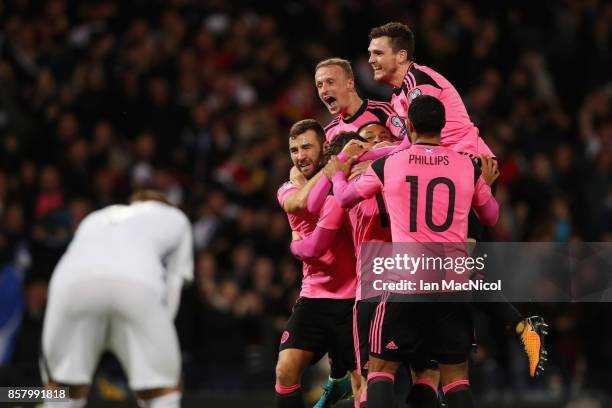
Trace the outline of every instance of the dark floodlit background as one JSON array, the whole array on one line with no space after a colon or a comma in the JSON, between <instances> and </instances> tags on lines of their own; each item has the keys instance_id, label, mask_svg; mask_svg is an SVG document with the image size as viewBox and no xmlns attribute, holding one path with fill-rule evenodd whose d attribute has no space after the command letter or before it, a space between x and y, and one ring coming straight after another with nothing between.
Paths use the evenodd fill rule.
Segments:
<instances>
[{"instance_id":1,"label":"dark floodlit background","mask_svg":"<svg viewBox=\"0 0 612 408\"><path fill-rule=\"evenodd\" d=\"M361 96L388 101L389 89L372 81L367 59L368 31L372 26L395 20L408 23L416 33L416 61L442 73L457 87L482 135L498 156L502 170L497 196L502 208L500 223L488 234L491 241L612 241L612 4L598 0L488 1L280 1L0 0L0 243L2 251L0 278L0 385L39 385L37 359L49 276L81 219L92 210L124 200L135 187L161 188L192 219L196 249L196 282L185 290L177 323L183 352L186 404L212 406L246 406L241 398L262 407L271 406L277 343L299 289L300 266L287 251L290 235L285 215L276 202L275 191L288 175L287 129L295 121L314 116L325 124L330 118L314 92L313 67L321 59L338 56L352 60ZM472 385L483 406L602 407L612 403L612 309L609 304L519 304L523 313L544 315L550 324L550 362L544 376L536 381L528 379L526 359L517 341L497 323L477 315L479 346L472 359ZM95 384L95 400L122 400L128 397L119 364L105 356ZM316 392L323 378L313 369L304 379Z\"/></svg>"}]
</instances>

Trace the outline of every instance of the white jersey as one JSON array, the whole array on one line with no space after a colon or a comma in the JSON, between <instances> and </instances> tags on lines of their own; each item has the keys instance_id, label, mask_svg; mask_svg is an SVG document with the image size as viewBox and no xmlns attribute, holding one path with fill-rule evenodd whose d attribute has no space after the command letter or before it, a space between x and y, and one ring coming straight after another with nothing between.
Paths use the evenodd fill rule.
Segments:
<instances>
[{"instance_id":1,"label":"white jersey","mask_svg":"<svg viewBox=\"0 0 612 408\"><path fill-rule=\"evenodd\" d=\"M92 213L82 221L73 240L54 271L49 288L49 296L43 329L42 349L43 377L65 384L90 384L100 356L105 349L115 354L126 371L131 387L135 390L178 387L181 363L179 346L173 320L178 308L182 283L193 279L193 256L191 226L186 216L177 209L157 201L145 201L128 205L114 205Z\"/></svg>"},{"instance_id":2,"label":"white jersey","mask_svg":"<svg viewBox=\"0 0 612 408\"><path fill-rule=\"evenodd\" d=\"M126 205L115 205L93 212L83 220L66 252L58 263L51 280L50 286L62 285L95 278L112 278L133 281L146 285L160 293L166 293L168 282L181 282L193 280L193 254L191 226L186 216L178 209L157 201L144 201Z\"/></svg>"}]
</instances>

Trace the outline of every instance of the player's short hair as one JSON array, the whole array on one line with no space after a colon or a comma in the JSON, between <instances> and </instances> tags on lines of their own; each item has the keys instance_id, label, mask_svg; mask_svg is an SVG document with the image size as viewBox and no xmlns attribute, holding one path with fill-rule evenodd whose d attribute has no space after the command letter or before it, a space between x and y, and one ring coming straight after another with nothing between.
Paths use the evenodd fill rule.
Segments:
<instances>
[{"instance_id":1,"label":"player's short hair","mask_svg":"<svg viewBox=\"0 0 612 408\"><path fill-rule=\"evenodd\" d=\"M445 110L444 106L440 100L430 95L422 95L417 97L412 101L408 110L408 118L412 124L416 133L426 135L439 135L445 125Z\"/></svg>"},{"instance_id":2,"label":"player's short hair","mask_svg":"<svg viewBox=\"0 0 612 408\"><path fill-rule=\"evenodd\" d=\"M340 132L334 137L333 141L329 144L328 148L325 153L324 157L323 162L326 163L331 159L331 156L339 154L347 143L352 140L358 140L367 144L367 140L359 135L357 132Z\"/></svg>"},{"instance_id":3,"label":"player's short hair","mask_svg":"<svg viewBox=\"0 0 612 408\"><path fill-rule=\"evenodd\" d=\"M334 57L336 58L331 58L321 61L316 65L315 70L315 74L321 67L332 66L337 66L344 70L347 75L350 79L354 79L354 75L350 61L340 58Z\"/></svg>"},{"instance_id":4,"label":"player's short hair","mask_svg":"<svg viewBox=\"0 0 612 408\"><path fill-rule=\"evenodd\" d=\"M133 193L128 200L129 204L136 202L147 201L156 201L161 202L168 205L172 205L168 200L166 196L161 192L157 190L147 189L139 190Z\"/></svg>"},{"instance_id":5,"label":"player's short hair","mask_svg":"<svg viewBox=\"0 0 612 408\"><path fill-rule=\"evenodd\" d=\"M412 60L414 56L415 44L414 34L408 26L408 25L397 22L390 22L381 26L372 28L369 34L370 40L385 36L390 38L390 45L394 53L396 53L403 49L407 51L409 60Z\"/></svg>"},{"instance_id":6,"label":"player's short hair","mask_svg":"<svg viewBox=\"0 0 612 408\"><path fill-rule=\"evenodd\" d=\"M293 140L293 139L309 130L313 130L316 134L319 142L322 148L325 141L325 132L323 128L320 123L313 119L303 119L293 124L290 129L289 134L289 139Z\"/></svg>"},{"instance_id":7,"label":"player's short hair","mask_svg":"<svg viewBox=\"0 0 612 408\"><path fill-rule=\"evenodd\" d=\"M359 127L359 128L357 131L358 134L365 128L371 125L378 125L384 128L395 138L395 137L392 132L387 125L378 121L371 121L369 122L368 122Z\"/></svg>"}]
</instances>

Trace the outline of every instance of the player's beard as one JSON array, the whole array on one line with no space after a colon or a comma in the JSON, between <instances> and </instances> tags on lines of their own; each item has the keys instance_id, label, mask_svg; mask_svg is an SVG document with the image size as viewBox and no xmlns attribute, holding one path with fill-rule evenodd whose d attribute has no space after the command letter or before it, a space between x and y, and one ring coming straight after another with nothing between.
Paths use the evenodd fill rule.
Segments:
<instances>
[{"instance_id":1,"label":"player's beard","mask_svg":"<svg viewBox=\"0 0 612 408\"><path fill-rule=\"evenodd\" d=\"M319 158L315 160L311 160L307 165L311 166L307 169L303 169L301 166L297 166L299 170L306 179L309 179L313 177L320 170L321 166L321 159Z\"/></svg>"}]
</instances>

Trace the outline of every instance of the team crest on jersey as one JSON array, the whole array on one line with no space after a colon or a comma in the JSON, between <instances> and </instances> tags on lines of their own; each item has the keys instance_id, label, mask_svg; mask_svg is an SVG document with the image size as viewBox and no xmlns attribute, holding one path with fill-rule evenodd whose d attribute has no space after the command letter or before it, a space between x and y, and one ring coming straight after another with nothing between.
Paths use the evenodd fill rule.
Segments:
<instances>
[{"instance_id":1,"label":"team crest on jersey","mask_svg":"<svg viewBox=\"0 0 612 408\"><path fill-rule=\"evenodd\" d=\"M393 116L391 120L391 122L395 127L399 127L399 128L403 127L403 125L401 119L397 116Z\"/></svg>"},{"instance_id":2,"label":"team crest on jersey","mask_svg":"<svg viewBox=\"0 0 612 408\"><path fill-rule=\"evenodd\" d=\"M422 91L418 88L416 88L411 91L410 92L408 96L411 101L418 97L422 95Z\"/></svg>"}]
</instances>

